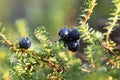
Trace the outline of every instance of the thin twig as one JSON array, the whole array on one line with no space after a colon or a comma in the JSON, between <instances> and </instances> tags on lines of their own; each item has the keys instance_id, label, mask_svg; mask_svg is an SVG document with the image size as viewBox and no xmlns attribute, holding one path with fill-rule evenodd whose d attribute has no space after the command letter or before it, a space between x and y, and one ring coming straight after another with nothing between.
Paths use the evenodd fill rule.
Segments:
<instances>
[{"instance_id":1,"label":"thin twig","mask_svg":"<svg viewBox=\"0 0 120 80\"><path fill-rule=\"evenodd\" d=\"M109 43L110 38L109 38L111 33L113 30L113 29L115 26L119 17L119 15L118 15L120 11L120 9L117 9L115 13L116 15L112 18L114 18L112 22L109 26L109 28L106 34L106 44L108 47Z\"/></svg>"},{"instance_id":2,"label":"thin twig","mask_svg":"<svg viewBox=\"0 0 120 80\"><path fill-rule=\"evenodd\" d=\"M82 71L87 73L91 73L91 71L83 68L81 68Z\"/></svg>"},{"instance_id":3,"label":"thin twig","mask_svg":"<svg viewBox=\"0 0 120 80\"><path fill-rule=\"evenodd\" d=\"M64 69L59 66L56 66L55 63L51 62L53 61L47 60L43 60L43 56L42 59L38 54L34 53L30 53L31 56L36 60L38 64L40 64L39 61L45 62L48 66L59 72L64 71ZM22 52L26 52L27 53L31 52L31 51L23 49ZM34 63L34 65L35 65L35 64Z\"/></svg>"},{"instance_id":4,"label":"thin twig","mask_svg":"<svg viewBox=\"0 0 120 80\"><path fill-rule=\"evenodd\" d=\"M89 6L90 6L88 11L83 21L85 22L83 23L86 23L90 17L90 16L92 13L96 3L96 0L92 0Z\"/></svg>"},{"instance_id":5,"label":"thin twig","mask_svg":"<svg viewBox=\"0 0 120 80\"><path fill-rule=\"evenodd\" d=\"M114 12L115 15L112 17L112 21L110 23L109 21L109 26L106 27L110 29L106 29L108 30L106 33L106 40L104 48L108 50L110 54L113 54L116 58L117 56L113 51L113 50L110 46L110 35L112 32L114 27L116 27L116 24L119 18L120 9L119 6L116 5L116 4L120 5L120 3L116 3L118 2L114 3L114 5L115 3L116 9Z\"/></svg>"},{"instance_id":6,"label":"thin twig","mask_svg":"<svg viewBox=\"0 0 120 80\"><path fill-rule=\"evenodd\" d=\"M108 52L112 55L116 57L119 57L113 52L112 48L109 47L106 43L102 43L102 45L107 51L108 49Z\"/></svg>"},{"instance_id":7,"label":"thin twig","mask_svg":"<svg viewBox=\"0 0 120 80\"><path fill-rule=\"evenodd\" d=\"M11 43L0 31L0 35L10 47L13 47L12 41Z\"/></svg>"}]
</instances>

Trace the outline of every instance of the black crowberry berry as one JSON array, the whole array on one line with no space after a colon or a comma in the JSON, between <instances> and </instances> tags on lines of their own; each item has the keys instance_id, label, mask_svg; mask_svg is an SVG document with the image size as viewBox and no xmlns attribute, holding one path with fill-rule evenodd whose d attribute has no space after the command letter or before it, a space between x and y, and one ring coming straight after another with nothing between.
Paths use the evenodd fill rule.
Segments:
<instances>
[{"instance_id":1,"label":"black crowberry berry","mask_svg":"<svg viewBox=\"0 0 120 80\"><path fill-rule=\"evenodd\" d=\"M26 49L30 48L31 44L31 40L29 38L25 37L26 38L21 39L19 43L20 48L22 48Z\"/></svg>"},{"instance_id":2,"label":"black crowberry berry","mask_svg":"<svg viewBox=\"0 0 120 80\"><path fill-rule=\"evenodd\" d=\"M66 27L62 28L59 32L59 35L62 40L67 41L69 38L70 29Z\"/></svg>"},{"instance_id":3,"label":"black crowberry berry","mask_svg":"<svg viewBox=\"0 0 120 80\"><path fill-rule=\"evenodd\" d=\"M69 41L68 44L68 49L73 52L77 51L78 50L80 46L79 41Z\"/></svg>"},{"instance_id":4,"label":"black crowberry berry","mask_svg":"<svg viewBox=\"0 0 120 80\"><path fill-rule=\"evenodd\" d=\"M70 39L73 40L78 40L80 35L80 34L76 28L73 28L69 34Z\"/></svg>"}]
</instances>

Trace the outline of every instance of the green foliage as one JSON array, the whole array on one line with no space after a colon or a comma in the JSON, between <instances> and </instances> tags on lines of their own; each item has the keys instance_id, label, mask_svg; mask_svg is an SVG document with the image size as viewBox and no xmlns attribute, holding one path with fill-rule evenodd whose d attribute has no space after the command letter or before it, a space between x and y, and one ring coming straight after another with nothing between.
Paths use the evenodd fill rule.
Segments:
<instances>
[{"instance_id":1,"label":"green foliage","mask_svg":"<svg viewBox=\"0 0 120 80\"><path fill-rule=\"evenodd\" d=\"M79 31L81 32L81 36L80 36L85 43L87 43L87 47L86 47L84 52L87 54L87 61L88 59L91 63L92 64L88 67L92 66L90 67L94 67L94 62L96 65L96 66L100 64L101 63L98 64L99 59L100 61L100 57L102 57L103 52L104 54L104 49L101 45L102 40L103 42L103 38L104 38L102 33L98 31L96 31L91 28L90 29L88 24L84 24L84 23L80 26Z\"/></svg>"},{"instance_id":2,"label":"green foliage","mask_svg":"<svg viewBox=\"0 0 120 80\"><path fill-rule=\"evenodd\" d=\"M80 24L84 23L83 22L83 20L86 24L86 22L90 17L90 16L93 11L93 9L97 3L96 4L96 0L85 0L83 4L83 7L81 7L82 13L80 16L79 20L80 19L79 25Z\"/></svg>"},{"instance_id":3,"label":"green foliage","mask_svg":"<svg viewBox=\"0 0 120 80\"><path fill-rule=\"evenodd\" d=\"M120 7L119 9L120 5L120 0L114 0L112 1L113 5L114 5L112 10L110 14L111 15L108 19L108 24L107 22L108 26L105 28L108 32L105 34L108 39L110 35L109 34L115 29L112 29L118 25L117 22L119 19L120 21Z\"/></svg>"},{"instance_id":4,"label":"green foliage","mask_svg":"<svg viewBox=\"0 0 120 80\"><path fill-rule=\"evenodd\" d=\"M84 18L86 15L89 9L89 5L90 7L89 3L90 4L92 0L85 0L85 2L84 0L81 8L82 12L81 10L82 14L81 13L80 17Z\"/></svg>"},{"instance_id":5,"label":"green foliage","mask_svg":"<svg viewBox=\"0 0 120 80\"><path fill-rule=\"evenodd\" d=\"M84 24L80 25L79 31L81 32L81 36L80 36L83 40L84 42L93 44L96 43L101 42L103 39L104 38L102 33L98 31L93 30L93 28L89 28L89 25L87 24L82 23Z\"/></svg>"},{"instance_id":6,"label":"green foliage","mask_svg":"<svg viewBox=\"0 0 120 80\"><path fill-rule=\"evenodd\" d=\"M96 0L85 0L84 3L83 11L81 15L80 24L77 28L80 33L80 38L86 45L83 50L84 50L85 58L86 61L84 62L78 58L75 57L72 53L68 51L66 47L65 48L66 43L60 40L57 40L53 42L51 41L46 28L43 26L36 28L34 32L33 31L35 38L36 36L37 41L39 41L37 45L39 46L36 50L36 48L31 49L26 49L20 48L19 43L19 41L12 42L6 38L3 27L2 29L0 25L0 40L6 42L8 46L7 48L3 43L0 43L4 46L0 46L0 80L97 80L95 79L102 80L119 80L120 78L119 74L120 62L120 58L119 51L116 47L116 43L110 39L110 35L114 29L118 20L120 19L120 0L114 0L112 1L115 6L112 11L112 17L108 18L109 22L108 21L108 25L106 28L107 31L104 33L98 31L91 28L87 22L90 17L91 14L96 4ZM23 34L20 27L19 26L23 27L25 32L27 32L25 28L26 28L25 21L23 20L18 20L16 23L17 29L18 27L20 34L21 32L21 36L28 36L28 34Z\"/></svg>"}]
</instances>

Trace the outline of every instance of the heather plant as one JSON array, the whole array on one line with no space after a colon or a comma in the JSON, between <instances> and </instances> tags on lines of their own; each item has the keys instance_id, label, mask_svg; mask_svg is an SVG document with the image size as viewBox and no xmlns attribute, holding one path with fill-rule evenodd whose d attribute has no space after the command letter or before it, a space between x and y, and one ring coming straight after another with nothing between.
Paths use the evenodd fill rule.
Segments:
<instances>
[{"instance_id":1,"label":"heather plant","mask_svg":"<svg viewBox=\"0 0 120 80\"><path fill-rule=\"evenodd\" d=\"M94 11L94 7L98 5L96 0L85 0L82 7L81 8L82 12L79 17L79 25L72 28L68 28L67 26L63 26L58 33L59 38L55 41L51 41L49 34L46 28L47 27L41 26L36 28L33 33L35 38L40 42L36 45L40 47L35 48L37 47L31 46L35 44L31 41L33 41L30 37L30 36L23 37L19 40L14 41L10 41L12 40L6 36L8 36L5 28L1 25L5 23L0 22L0 76L0 80L98 80L119 80L120 78L119 74L120 72L120 54L119 56L120 51L118 46L116 44L110 37L112 33L118 26L117 22L120 20L120 0L111 0L112 4L111 12L105 27L105 32L103 33L90 27L88 21L88 20L92 18L91 16ZM81 48L81 40L86 45L83 50L84 50L84 53L86 61L84 62L80 59L74 56L75 53L79 53L79 51ZM20 20L16 23L24 25L24 21Z\"/></svg>"}]
</instances>

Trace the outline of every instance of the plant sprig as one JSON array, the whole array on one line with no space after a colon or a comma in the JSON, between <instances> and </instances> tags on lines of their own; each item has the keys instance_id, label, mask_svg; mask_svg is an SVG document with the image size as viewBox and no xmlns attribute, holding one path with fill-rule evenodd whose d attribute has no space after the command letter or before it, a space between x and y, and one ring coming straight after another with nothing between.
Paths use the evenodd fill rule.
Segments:
<instances>
[{"instance_id":1,"label":"plant sprig","mask_svg":"<svg viewBox=\"0 0 120 80\"><path fill-rule=\"evenodd\" d=\"M114 52L113 50L115 48L116 44L113 41L111 41L111 39L110 39L110 35L114 29L118 25L117 22L118 20L120 20L120 0L114 0L112 2L114 6L114 8L112 9L112 12L110 13L111 17L108 18L108 21L107 24L109 25L104 28L107 30L107 32L105 32L105 38L106 38L106 40L104 44L104 47L110 52L110 54L114 55L116 57L118 56ZM111 45L111 42L112 44L114 43L114 45ZM114 47L114 48L113 47Z\"/></svg>"},{"instance_id":2,"label":"plant sprig","mask_svg":"<svg viewBox=\"0 0 120 80\"><path fill-rule=\"evenodd\" d=\"M81 37L83 41L90 44L91 45L96 46L96 42L98 41L98 43L100 38L100 42L103 38L102 32L101 34L99 31L96 31L91 28L89 28L89 26L87 22L89 19L92 13L94 8L97 3L96 4L96 0L89 0L85 1L86 3L85 4L89 3L87 6L89 7L85 7L82 12L84 13L79 16L81 16L80 20L79 24L80 23L79 27L79 31L81 32L80 38ZM91 49L86 48L85 54L86 52L87 54L88 55L91 62L91 65L92 69L95 69L94 60L93 56L93 52L91 52ZM97 37L98 34L100 37Z\"/></svg>"},{"instance_id":3,"label":"plant sprig","mask_svg":"<svg viewBox=\"0 0 120 80\"><path fill-rule=\"evenodd\" d=\"M117 26L117 21L120 20L120 0L113 0L112 3L113 3L115 8L111 11L113 12L109 14L111 14L111 17L107 19L109 20L108 25L106 28L108 30L106 34L106 45L109 45L110 37L110 35L113 30L113 28Z\"/></svg>"},{"instance_id":4,"label":"plant sprig","mask_svg":"<svg viewBox=\"0 0 120 80\"><path fill-rule=\"evenodd\" d=\"M49 52L47 45L45 47L40 56L38 53L37 53L33 51L25 49L21 49L18 45L19 44L14 44L3 35L5 34L0 33L0 38L1 36L6 43L7 43L10 48L14 53L18 59L19 61L20 59L20 63L17 64L15 68L15 70L18 70L20 71L18 73L20 72L21 73L27 72L30 73L29 75L27 75L29 78L32 72L36 71L35 72L37 71L35 68L40 65L41 65L41 61L42 62L48 66L49 67L53 69L53 71L57 71L59 74L59 72L63 72L64 70L64 68L63 67L58 65L58 63L56 64L53 60L52 62L49 58L51 57L51 52ZM24 68L20 70L20 69L18 69L18 67L21 68L23 67ZM32 59L34 62L31 62ZM26 63L26 59L28 59L27 61ZM27 57L27 58L24 57L28 56ZM41 36L40 34L39 36ZM42 54L43 52L43 56ZM53 55L52 56L53 58Z\"/></svg>"},{"instance_id":5,"label":"plant sprig","mask_svg":"<svg viewBox=\"0 0 120 80\"><path fill-rule=\"evenodd\" d=\"M83 18L80 18L80 22L78 23L82 24L83 22L86 23L89 19L92 13L95 6L96 4L97 6L96 0L89 0L84 2L86 3L84 4L87 4L88 1L89 3L88 5L90 5L82 10L84 11L81 12L83 12L80 16Z\"/></svg>"}]
</instances>

